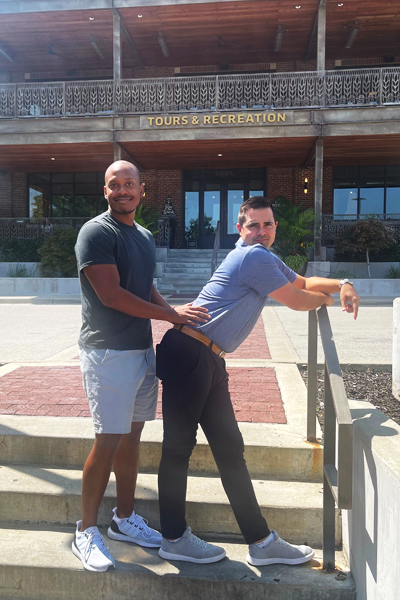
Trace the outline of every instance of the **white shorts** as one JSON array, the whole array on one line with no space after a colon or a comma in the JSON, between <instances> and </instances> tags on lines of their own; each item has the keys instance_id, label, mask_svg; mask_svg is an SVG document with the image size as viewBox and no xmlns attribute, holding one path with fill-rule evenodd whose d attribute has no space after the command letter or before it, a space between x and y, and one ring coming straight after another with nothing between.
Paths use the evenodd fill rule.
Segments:
<instances>
[{"instance_id":1,"label":"white shorts","mask_svg":"<svg viewBox=\"0 0 400 600\"><path fill-rule=\"evenodd\" d=\"M80 349L80 362L83 379L83 385L88 401L94 424L95 433L125 434L131 432L131 423L154 420L156 411L159 381L155 374L155 356L153 346L146 350L138 350L122 351L106 349Z\"/></svg>"}]
</instances>

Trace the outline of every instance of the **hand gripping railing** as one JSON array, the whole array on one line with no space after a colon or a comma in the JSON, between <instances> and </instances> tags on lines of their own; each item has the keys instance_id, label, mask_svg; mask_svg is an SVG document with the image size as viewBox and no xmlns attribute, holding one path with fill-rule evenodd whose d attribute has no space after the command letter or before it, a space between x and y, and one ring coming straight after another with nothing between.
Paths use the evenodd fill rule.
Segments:
<instances>
[{"instance_id":1,"label":"hand gripping railing","mask_svg":"<svg viewBox=\"0 0 400 600\"><path fill-rule=\"evenodd\" d=\"M217 265L218 251L220 247L220 221L218 221L217 224L214 243L212 260L211 265L211 276L212 276L215 270Z\"/></svg>"},{"instance_id":2,"label":"hand gripping railing","mask_svg":"<svg viewBox=\"0 0 400 600\"><path fill-rule=\"evenodd\" d=\"M349 405L345 390L340 367L326 305L323 305L318 311L314 310L309 313L308 386L307 440L315 441L316 431L317 373L317 329L319 325L323 349L325 357L324 382L325 389L324 408L323 511L323 566L328 572L335 569L335 504L340 509L352 509L353 433L353 428Z\"/></svg>"}]
</instances>

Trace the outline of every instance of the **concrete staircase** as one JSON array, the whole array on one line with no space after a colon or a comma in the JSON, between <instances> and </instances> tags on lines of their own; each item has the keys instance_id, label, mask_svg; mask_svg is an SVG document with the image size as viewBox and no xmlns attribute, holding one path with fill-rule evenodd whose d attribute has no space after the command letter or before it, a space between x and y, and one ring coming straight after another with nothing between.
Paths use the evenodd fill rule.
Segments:
<instances>
[{"instance_id":1,"label":"concrete staircase","mask_svg":"<svg viewBox=\"0 0 400 600\"><path fill-rule=\"evenodd\" d=\"M158 291L162 294L187 294L191 296L197 295L210 278L211 274L211 266L213 250L174 250L169 250L168 259L164 266L161 279L158 283ZM226 256L232 250L219 250L217 264L219 265Z\"/></svg>"},{"instance_id":2,"label":"concrete staircase","mask_svg":"<svg viewBox=\"0 0 400 600\"><path fill-rule=\"evenodd\" d=\"M156 551L110 540L110 548L116 560L116 570L100 574L86 573L70 550L75 522L80 516L81 470L93 440L91 419L77 418L24 417L1 415L0 422L0 511L2 549L0 556L0 599L13 598L79 600L191 600L207 598L211 600L231 600L244 597L248 600L356 600L355 587L350 573L341 578L322 572L321 552L317 550L316 560L298 567L275 566L254 568L245 563L247 547L243 542L218 476L210 450L201 432L191 462L187 501L187 519L195 532L207 539L216 540L226 548L228 558L215 565L194 565L187 563L170 563L159 558ZM321 471L322 449L318 444L306 444L300 437L273 425L242 423L241 428L246 446L246 458L262 510L269 522L285 539L294 543L307 543L321 549L322 515ZM141 471L138 480L136 510L147 518L151 526L159 527L156 474L161 452L162 421L146 424L141 447ZM104 535L115 503L115 480L112 476L100 511L99 522ZM336 536L339 547L341 538L341 522L338 514Z\"/></svg>"}]
</instances>

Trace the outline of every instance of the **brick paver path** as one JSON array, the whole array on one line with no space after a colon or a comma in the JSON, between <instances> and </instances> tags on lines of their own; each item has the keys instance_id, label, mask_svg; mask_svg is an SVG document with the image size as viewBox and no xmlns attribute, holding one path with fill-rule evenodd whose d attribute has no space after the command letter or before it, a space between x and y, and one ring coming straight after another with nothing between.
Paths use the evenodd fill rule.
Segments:
<instances>
[{"instance_id":1,"label":"brick paver path","mask_svg":"<svg viewBox=\"0 0 400 600\"><path fill-rule=\"evenodd\" d=\"M82 386L82 380L79 366L38 366L32 367L22 366L0 378L0 414L9 414L47 416L89 417L90 414ZM262 367L228 367L232 402L237 420L243 422L287 423L279 388L274 369ZM229 355L229 358L252 359L268 359L270 356L261 317L251 334L237 351ZM153 335L155 345L159 342L166 330L170 328L170 324L157 321L153 323ZM161 385L157 410L157 418L161 418Z\"/></svg>"}]
</instances>

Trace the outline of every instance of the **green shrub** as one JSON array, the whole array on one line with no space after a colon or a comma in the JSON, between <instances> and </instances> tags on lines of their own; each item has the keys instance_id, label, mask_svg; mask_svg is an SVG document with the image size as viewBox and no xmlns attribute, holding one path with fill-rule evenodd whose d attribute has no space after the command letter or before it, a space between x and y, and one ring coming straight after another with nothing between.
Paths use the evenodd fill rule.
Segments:
<instances>
[{"instance_id":1,"label":"green shrub","mask_svg":"<svg viewBox=\"0 0 400 600\"><path fill-rule=\"evenodd\" d=\"M39 251L42 258L40 266L40 272L43 277L77 277L77 264L74 249L76 242L78 232L72 228L55 228L46 239Z\"/></svg>"},{"instance_id":2,"label":"green shrub","mask_svg":"<svg viewBox=\"0 0 400 600\"><path fill-rule=\"evenodd\" d=\"M370 251L370 262L400 262L400 244L396 242L392 243L386 248L380 250ZM335 261L340 262L365 262L365 256L359 253L349 252L344 252L342 253L335 251Z\"/></svg>"},{"instance_id":3,"label":"green shrub","mask_svg":"<svg viewBox=\"0 0 400 600\"><path fill-rule=\"evenodd\" d=\"M284 261L287 266L297 273L299 273L300 270L304 265L307 261L307 257L303 255L295 254L293 255L285 256L282 260Z\"/></svg>"},{"instance_id":4,"label":"green shrub","mask_svg":"<svg viewBox=\"0 0 400 600\"><path fill-rule=\"evenodd\" d=\"M40 262L41 258L38 252L39 248L43 245L44 241L42 240L21 240L13 237L11 240L3 240L0 245L1 262Z\"/></svg>"},{"instance_id":5,"label":"green shrub","mask_svg":"<svg viewBox=\"0 0 400 600\"><path fill-rule=\"evenodd\" d=\"M398 267L392 266L388 269L387 273L385 277L388 279L400 279L400 266Z\"/></svg>"},{"instance_id":6,"label":"green shrub","mask_svg":"<svg viewBox=\"0 0 400 600\"><path fill-rule=\"evenodd\" d=\"M7 277L29 277L29 273L28 270L25 265L22 265L18 263L15 265L10 265L8 268L7 273Z\"/></svg>"}]
</instances>

